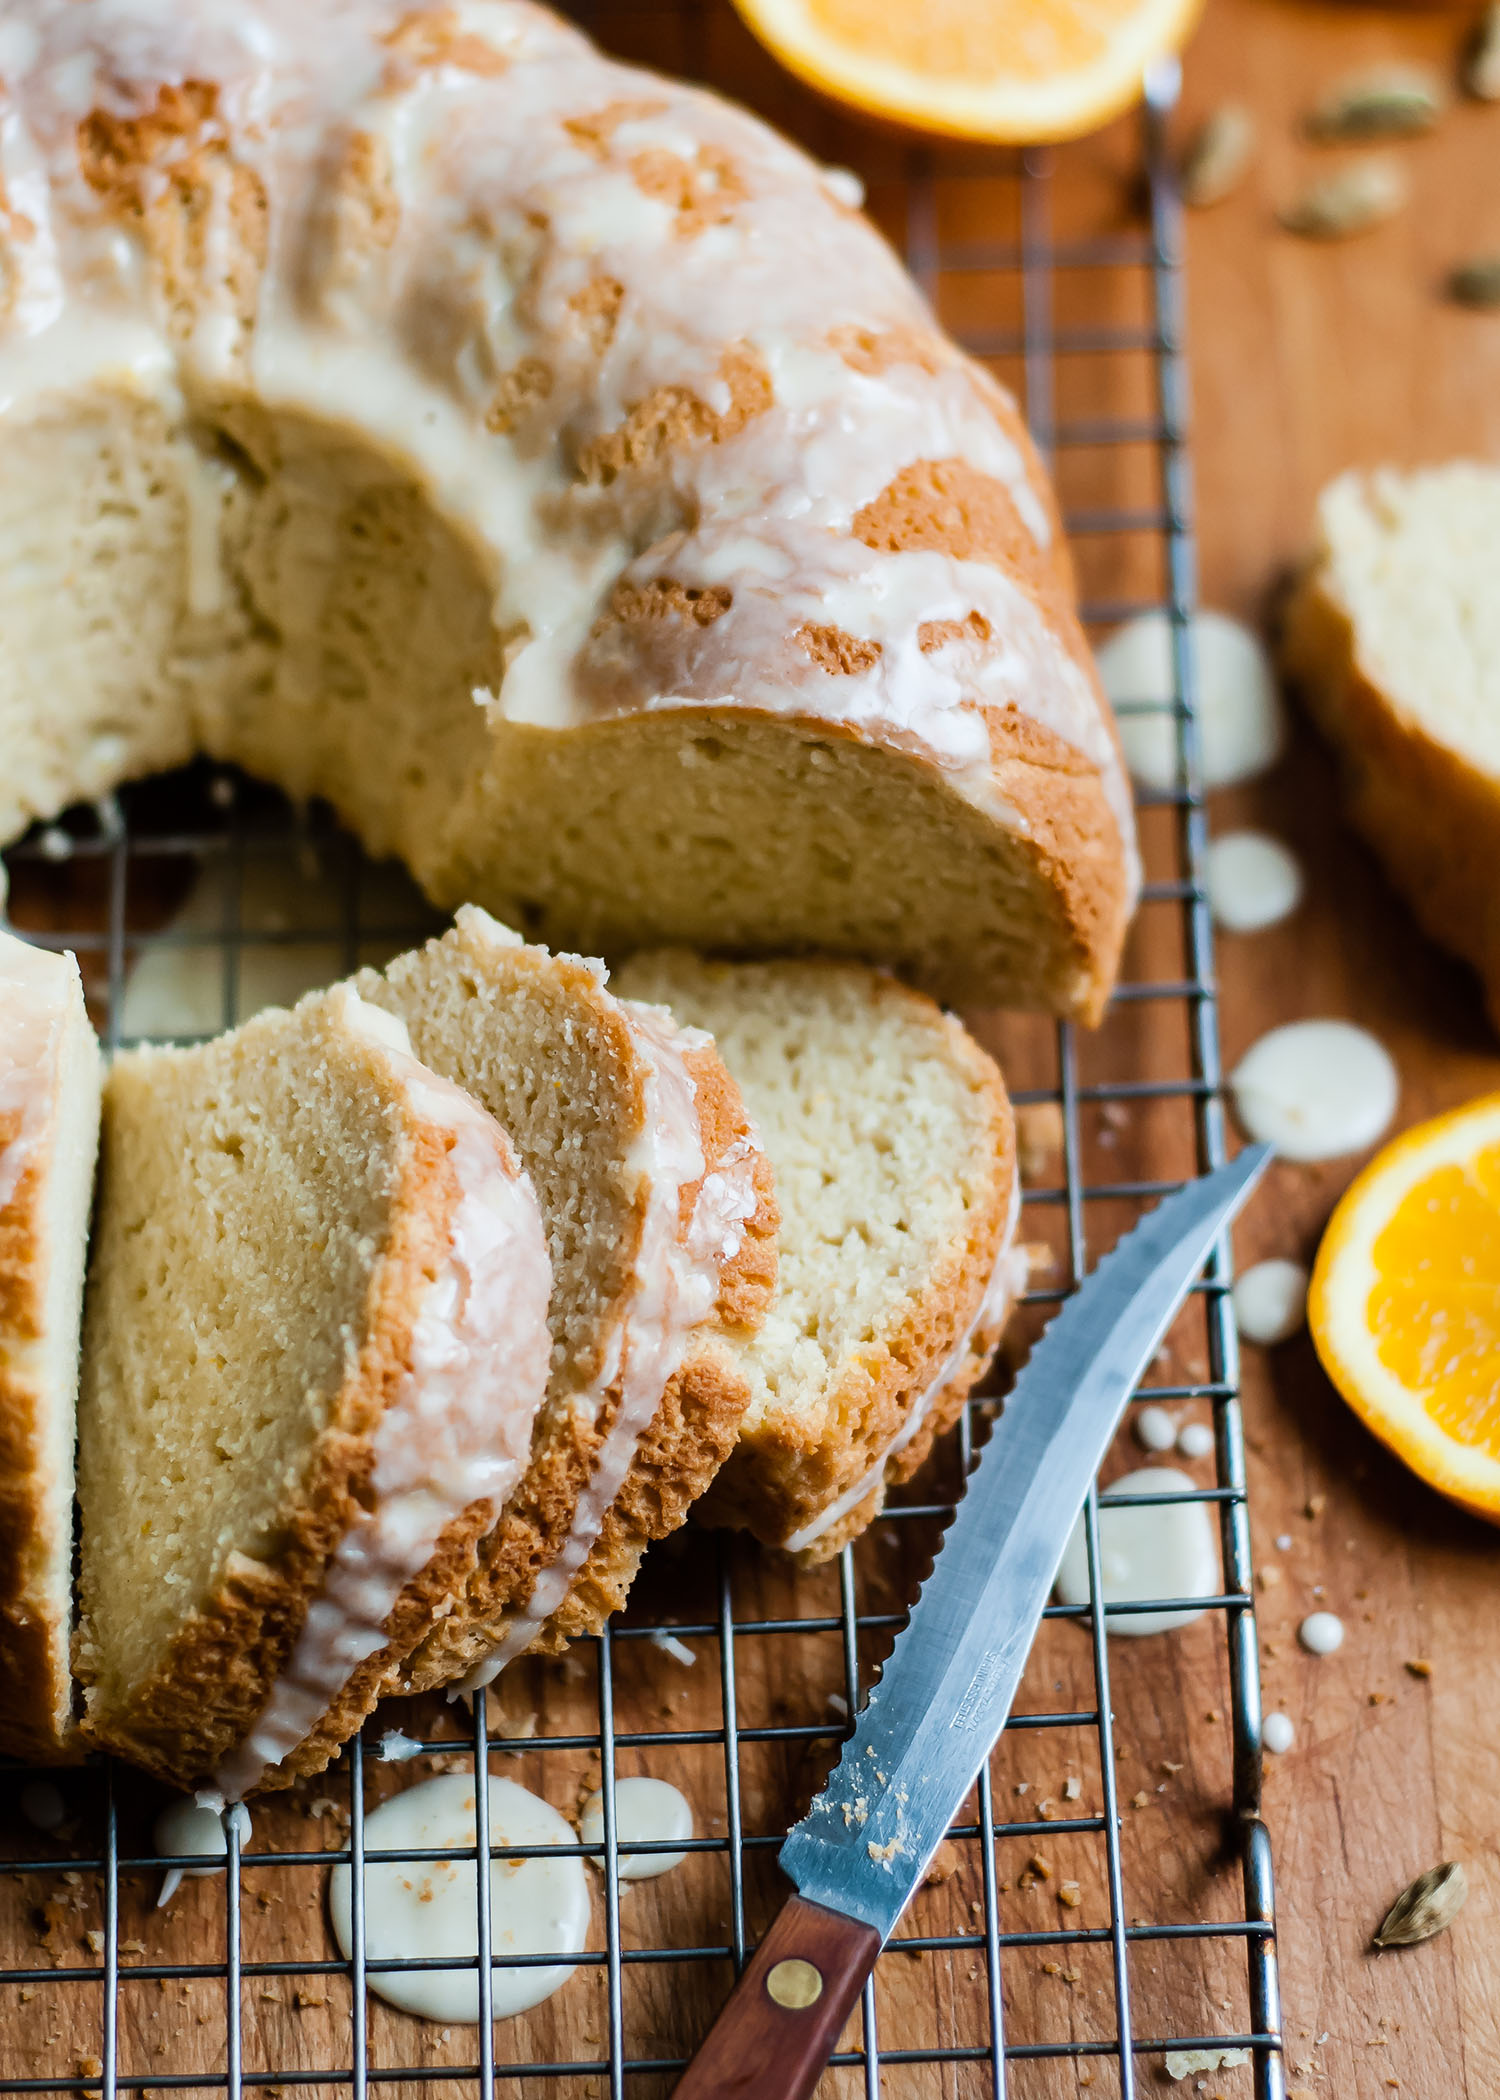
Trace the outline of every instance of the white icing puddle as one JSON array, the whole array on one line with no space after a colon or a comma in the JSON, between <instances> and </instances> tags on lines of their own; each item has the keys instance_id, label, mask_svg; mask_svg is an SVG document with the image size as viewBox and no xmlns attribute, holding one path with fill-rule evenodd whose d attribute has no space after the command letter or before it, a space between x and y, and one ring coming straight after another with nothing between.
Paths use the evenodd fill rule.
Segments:
<instances>
[{"instance_id":1,"label":"white icing puddle","mask_svg":"<svg viewBox=\"0 0 1500 2100\"><path fill-rule=\"evenodd\" d=\"M1346 1629L1338 1616L1326 1611L1317 1611L1305 1617L1298 1628L1298 1638L1305 1649L1314 1654L1324 1656L1334 1653L1343 1644Z\"/></svg>"},{"instance_id":2,"label":"white icing puddle","mask_svg":"<svg viewBox=\"0 0 1500 2100\"><path fill-rule=\"evenodd\" d=\"M1267 770L1279 758L1284 738L1282 707L1268 654L1254 632L1222 613L1206 610L1195 614L1189 624L1196 685L1204 786L1213 787L1249 779ZM1171 625L1165 611L1150 611L1121 626L1097 651L1096 659L1105 690L1118 709L1121 740L1130 771L1140 785L1163 792L1178 785L1178 724L1169 710L1175 700ZM1134 714L1129 708L1142 703L1162 711Z\"/></svg>"},{"instance_id":3,"label":"white icing puddle","mask_svg":"<svg viewBox=\"0 0 1500 2100\"><path fill-rule=\"evenodd\" d=\"M121 1026L126 1036L171 1039L217 1034L226 1024L225 981L221 945L231 927L238 930L238 960L234 1018L244 1020L268 1006L294 1004L305 992L325 986L347 974L352 964L341 934L349 906L342 882L316 858L289 845L273 856L246 854L237 891L231 862L220 858L206 860L179 912L164 930L173 945L149 945L127 977ZM411 927L410 938L360 943L357 963L380 966L421 938L432 916L403 872L386 863L361 869L360 914L365 924Z\"/></svg>"},{"instance_id":4,"label":"white icing puddle","mask_svg":"<svg viewBox=\"0 0 1500 2100\"><path fill-rule=\"evenodd\" d=\"M222 1795L213 1789L172 1800L158 1815L153 1828L153 1846L159 1856L187 1859L200 1854L222 1862L227 1853L226 1817ZM165 1872L156 1907L166 1906L185 1878L207 1878L223 1870L217 1864L170 1868ZM242 1804L236 1804L228 1811L243 1849L251 1833L250 1811Z\"/></svg>"},{"instance_id":5,"label":"white icing puddle","mask_svg":"<svg viewBox=\"0 0 1500 2100\"><path fill-rule=\"evenodd\" d=\"M1309 1282L1308 1273L1300 1264L1278 1257L1251 1266L1235 1281L1231 1293L1236 1326L1242 1338L1267 1347L1287 1340L1304 1324Z\"/></svg>"},{"instance_id":6,"label":"white icing puddle","mask_svg":"<svg viewBox=\"0 0 1500 2100\"><path fill-rule=\"evenodd\" d=\"M1227 834L1210 843L1205 859L1206 881L1212 917L1219 926L1231 932L1256 932L1286 919L1299 905L1305 890L1301 866L1295 855L1279 840L1267 834L1247 830Z\"/></svg>"},{"instance_id":7,"label":"white icing puddle","mask_svg":"<svg viewBox=\"0 0 1500 2100\"><path fill-rule=\"evenodd\" d=\"M1262 1742L1265 1750L1274 1755L1283 1755L1290 1750L1295 1739L1295 1728L1289 1717L1284 1712L1274 1711L1265 1715L1262 1730Z\"/></svg>"},{"instance_id":8,"label":"white icing puddle","mask_svg":"<svg viewBox=\"0 0 1500 2100\"><path fill-rule=\"evenodd\" d=\"M1282 1158L1305 1163L1334 1158L1364 1149L1383 1134L1395 1115L1399 1094L1398 1070L1384 1046L1367 1031L1343 1020L1309 1020L1278 1027L1259 1039L1241 1060L1229 1079L1237 1118L1250 1139L1269 1143Z\"/></svg>"},{"instance_id":9,"label":"white icing puddle","mask_svg":"<svg viewBox=\"0 0 1500 2100\"><path fill-rule=\"evenodd\" d=\"M1197 1598L1219 1593L1219 1564L1214 1532L1207 1507L1199 1502L1120 1508L1111 1507L1111 1498L1123 1495L1194 1492L1197 1484L1177 1468L1147 1466L1121 1477L1100 1496L1099 1524L1102 1589L1105 1606L1164 1598ZM1081 1512L1059 1566L1056 1590L1061 1603L1084 1607L1091 1601L1084 1519ZM1179 1629L1202 1616L1202 1608L1195 1607L1125 1614L1106 1613L1106 1631L1112 1635L1140 1636Z\"/></svg>"},{"instance_id":10,"label":"white icing puddle","mask_svg":"<svg viewBox=\"0 0 1500 2100\"><path fill-rule=\"evenodd\" d=\"M492 1969L492 2005L495 2018L512 2016L547 1999L567 1981L586 1942L590 1917L589 1884L579 1857L491 1861L491 1950L494 1958L547 1954L562 1958L535 1966ZM370 1961L424 1959L475 1960L478 1948L477 1881L475 1861L372 1862L366 1866L365 1952ZM466 1774L448 1774L420 1783L382 1803L365 1821L366 1852L471 1847L476 1843L474 1779ZM474 1970L378 1972L369 1976L369 1988L390 2004L434 2021L473 2023L479 2019L478 1973ZM513 1781L491 1776L488 1783L491 1846L563 1846L577 1843L573 1830L555 1809ZM350 1869L338 1865L329 1876L329 1908L334 1934L347 1960L352 1944Z\"/></svg>"},{"instance_id":11,"label":"white icing puddle","mask_svg":"<svg viewBox=\"0 0 1500 2100\"><path fill-rule=\"evenodd\" d=\"M1177 1440L1177 1426L1175 1418L1165 1409L1156 1405L1148 1405L1141 1408L1136 1415L1133 1427L1137 1441L1148 1451L1161 1453L1172 1449Z\"/></svg>"},{"instance_id":12,"label":"white icing puddle","mask_svg":"<svg viewBox=\"0 0 1500 2100\"><path fill-rule=\"evenodd\" d=\"M645 1776L618 1779L615 1786L615 1834L617 1846L645 1843L680 1843L693 1837L692 1808L681 1792L669 1783ZM617 1873L621 1881L645 1880L664 1874L682 1863L687 1853L678 1850L621 1857ZM604 1844L604 1805L602 1792L595 1791L583 1805L578 1836L589 1846Z\"/></svg>"},{"instance_id":13,"label":"white icing puddle","mask_svg":"<svg viewBox=\"0 0 1500 2100\"><path fill-rule=\"evenodd\" d=\"M1211 1456L1215 1448L1214 1430L1206 1423L1191 1421L1181 1427L1176 1439L1176 1447L1179 1454L1191 1460L1202 1460Z\"/></svg>"}]
</instances>

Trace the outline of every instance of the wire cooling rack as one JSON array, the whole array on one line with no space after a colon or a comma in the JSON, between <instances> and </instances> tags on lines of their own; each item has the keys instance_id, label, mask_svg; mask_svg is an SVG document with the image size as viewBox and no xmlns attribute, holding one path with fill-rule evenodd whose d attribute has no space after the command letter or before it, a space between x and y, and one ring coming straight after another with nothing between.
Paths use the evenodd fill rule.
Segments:
<instances>
[{"instance_id":1,"label":"wire cooling rack","mask_svg":"<svg viewBox=\"0 0 1500 2100\"><path fill-rule=\"evenodd\" d=\"M0 1819L0 2092L364 2092L663 2095L781 1900L774 1853L823 1776L919 1581L994 1400L982 1398L912 1491L828 1569L797 1576L739 1540L688 1531L651 1555L627 1614L560 1663L520 1663L471 1712L433 1700L382 1713L326 1776L261 1805L220 1875L191 1880L163 1911L150 1830L163 1796L139 1776L101 1762L48 1781L12 1770ZM878 1968L822 2090L870 2096L1133 2095L1162 2090L1283 2095L1270 1857L1260 1813L1260 1704L1237 1370L1224 1248L1191 1298L1139 1399L1212 1423L1214 1454L1179 1484L1132 1500L1202 1504L1215 1521L1223 1580L1197 1624L1138 1642L1111 1637L1086 1609L1049 1608L1011 1723ZM792 94L724 14L679 8L648 17L603 9L606 42L730 85L869 175L871 202L952 328L1019 390L1058 479L1094 631L1154 604L1169 615L1181 789L1141 801L1148 884L1120 990L1095 1035L1018 1019L975 1023L1004 1058L1020 1111L1034 1287L1021 1319L1032 1331L1141 1208L1226 1154L1188 621L1195 590L1177 208L1164 145L1176 69L1153 75L1143 123L1056 155L916 151L864 135ZM34 938L78 951L107 1043L200 1034L420 939L433 917L396 872L371 867L318 811L300 814L243 778L200 766L36 830L11 853L13 923ZM590 1948L558 1996L519 2018L442 2029L385 2007L362 1919L365 1880L385 1861L483 1856L478 1853L381 1855L365 1840L369 1809L417 1774L489 1765L569 1810L602 1783L604 1845L575 1848L598 1867ZM614 1781L637 1771L674 1780L692 1800L697 1834L672 1874L620 1887ZM324 1922L326 1871L351 1865L357 1937L344 1962ZM478 1992L489 2014L489 1877L478 1876ZM392 1725L424 1745L410 1766L381 1762L374 1746ZM1091 1590L1098 1595L1101 1553L1097 1491L1084 1513ZM1169 2051L1232 2052L1183 2070ZM1123 1437L1106 1476L1136 1464Z\"/></svg>"}]
</instances>

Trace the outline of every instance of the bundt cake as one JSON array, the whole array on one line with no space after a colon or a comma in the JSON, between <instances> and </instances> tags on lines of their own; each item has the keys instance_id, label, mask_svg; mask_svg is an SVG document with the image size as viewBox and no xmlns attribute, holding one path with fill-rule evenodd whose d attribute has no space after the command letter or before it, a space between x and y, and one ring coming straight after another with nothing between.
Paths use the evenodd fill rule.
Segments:
<instances>
[{"instance_id":1,"label":"bundt cake","mask_svg":"<svg viewBox=\"0 0 1500 2100\"><path fill-rule=\"evenodd\" d=\"M74 1532L74 1455L80 1316L99 1119L100 1060L74 956L48 953L0 933L0 1687L0 1749L33 1762L69 1759L79 1754L70 1666Z\"/></svg>"},{"instance_id":2,"label":"bundt cake","mask_svg":"<svg viewBox=\"0 0 1500 2100\"><path fill-rule=\"evenodd\" d=\"M677 1029L668 1015L615 998L599 963L548 954L470 906L443 937L354 982L361 997L399 1014L421 1059L482 1101L510 1133L537 1193L548 1234L553 1269L551 1381L534 1433L530 1464L497 1525L483 1541L465 1594L399 1669L403 1689L423 1689L465 1674L484 1683L523 1650L554 1650L576 1634L595 1631L623 1601L647 1542L678 1527L734 1446L751 1388L739 1356L762 1319L776 1270L776 1209L770 1174L735 1087L706 1036Z\"/></svg>"},{"instance_id":3,"label":"bundt cake","mask_svg":"<svg viewBox=\"0 0 1500 2100\"><path fill-rule=\"evenodd\" d=\"M1340 760L1353 818L1428 934L1478 969L1493 1021L1500 1027L1500 685L1500 466L1463 461L1402 473L1392 469L1345 474L1324 490L1318 506L1318 546L1287 604L1282 659Z\"/></svg>"},{"instance_id":4,"label":"bundt cake","mask_svg":"<svg viewBox=\"0 0 1500 2100\"><path fill-rule=\"evenodd\" d=\"M0 834L203 749L336 807L374 854L399 853L439 904L478 901L532 934L611 955L654 942L757 954L815 949L882 960L944 997L1097 1017L1111 984L1137 877L1128 784L1079 623L1054 501L1010 396L945 338L886 245L807 156L713 95L606 61L579 32L524 0L193 0L12 0L0 9L0 702Z\"/></svg>"},{"instance_id":5,"label":"bundt cake","mask_svg":"<svg viewBox=\"0 0 1500 2100\"><path fill-rule=\"evenodd\" d=\"M828 1557L880 1513L887 1488L910 1477L957 1412L991 1355L1026 1273L1013 1239L1019 1203L1011 1113L999 1072L976 1043L926 998L865 967L807 962L725 965L678 952L644 956L624 966L615 980L623 992L668 1003L679 1018L709 1030L739 1086L775 1172L781 1227L777 1291L761 1329L735 1346L753 1394L736 1448L696 1511L704 1521L740 1526L813 1562Z\"/></svg>"},{"instance_id":6,"label":"bundt cake","mask_svg":"<svg viewBox=\"0 0 1500 2100\"><path fill-rule=\"evenodd\" d=\"M106 1086L98 1221L91 1268L79 1421L80 1625L75 1652L88 1736L181 1787L212 1783L230 1798L320 1769L371 1708L392 1664L463 1591L477 1545L524 1469L547 1375L550 1265L537 1201L505 1133L471 1098L413 1061L400 1022L341 988L192 1049L135 1051L116 1060Z\"/></svg>"}]
</instances>

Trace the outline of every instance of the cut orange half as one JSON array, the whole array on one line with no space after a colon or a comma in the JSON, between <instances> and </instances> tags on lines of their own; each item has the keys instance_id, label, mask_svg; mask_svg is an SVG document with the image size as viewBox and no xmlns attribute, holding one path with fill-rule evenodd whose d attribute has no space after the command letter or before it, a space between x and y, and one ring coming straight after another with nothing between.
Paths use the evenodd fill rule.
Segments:
<instances>
[{"instance_id":1,"label":"cut orange half","mask_svg":"<svg viewBox=\"0 0 1500 2100\"><path fill-rule=\"evenodd\" d=\"M1309 1323L1320 1358L1336 1386L1366 1424L1430 1485L1476 1514L1500 1523L1500 1095L1491 1095L1412 1130L1385 1148L1350 1187L1330 1221L1317 1257L1309 1295Z\"/></svg>"},{"instance_id":2,"label":"cut orange half","mask_svg":"<svg viewBox=\"0 0 1500 2100\"><path fill-rule=\"evenodd\" d=\"M994 141L1023 143L1072 137L1097 127L1138 99L1147 65L1182 44L1197 18L1203 0L918 0L735 0L750 28L791 71L831 96L880 117L934 133Z\"/></svg>"}]
</instances>

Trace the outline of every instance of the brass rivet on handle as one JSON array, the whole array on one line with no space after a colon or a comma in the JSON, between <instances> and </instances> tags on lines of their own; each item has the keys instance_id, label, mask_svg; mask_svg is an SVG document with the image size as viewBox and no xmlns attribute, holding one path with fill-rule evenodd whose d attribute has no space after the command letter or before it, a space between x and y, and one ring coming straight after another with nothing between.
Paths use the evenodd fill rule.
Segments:
<instances>
[{"instance_id":1,"label":"brass rivet on handle","mask_svg":"<svg viewBox=\"0 0 1500 2100\"><path fill-rule=\"evenodd\" d=\"M823 1976L812 1963L801 1959L785 1959L774 1965L766 1978L766 1989L773 2000L785 2009L800 2010L808 2008L820 1998L823 1990Z\"/></svg>"}]
</instances>

